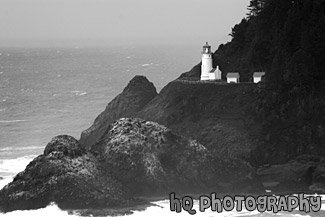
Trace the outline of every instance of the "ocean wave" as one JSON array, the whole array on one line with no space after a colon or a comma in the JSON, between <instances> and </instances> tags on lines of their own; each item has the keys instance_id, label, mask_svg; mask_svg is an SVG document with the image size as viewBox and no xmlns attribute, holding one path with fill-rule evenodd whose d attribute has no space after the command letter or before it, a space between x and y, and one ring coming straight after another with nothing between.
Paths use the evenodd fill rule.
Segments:
<instances>
[{"instance_id":1,"label":"ocean wave","mask_svg":"<svg viewBox=\"0 0 325 217\"><path fill-rule=\"evenodd\" d=\"M39 209L35 210L19 210L6 213L0 213L0 217L22 217L20 216L29 217L42 217L40 216L55 217L59 216L62 217L80 217L76 211L65 211L60 209L56 204L52 202L51 204L44 208ZM271 217L275 216L284 217L309 217L314 216L312 213L307 215L305 214L303 215L285 212L285 213L280 212L276 214L265 212L267 213L251 212L246 211L242 212L225 212L219 213L206 210L206 212L198 212L193 216L204 217L216 216L217 217L240 217L238 216L247 217ZM159 217L166 216L185 217L192 216L186 212L187 211L182 211L181 213L171 212L169 208L169 202L165 202L162 206L152 206L144 210L138 211L133 211L133 214L127 216L138 217L147 217L155 216ZM160 204L166 201L159 201L155 204ZM197 209L198 211L198 207L192 207ZM319 216L316 212L315 216Z\"/></svg>"},{"instance_id":2,"label":"ocean wave","mask_svg":"<svg viewBox=\"0 0 325 217\"><path fill-rule=\"evenodd\" d=\"M24 170L30 161L31 161L38 155L28 155L26 156L13 159L0 159L0 175L1 177L1 173L10 174L15 174Z\"/></svg>"},{"instance_id":3,"label":"ocean wave","mask_svg":"<svg viewBox=\"0 0 325 217\"><path fill-rule=\"evenodd\" d=\"M182 217L188 216L192 216L193 215L188 214L187 212L183 210L179 213L170 211L170 204L169 200L165 200L161 201L153 202L156 206L153 206L149 207L144 211L133 211L132 217L161 216ZM199 209L199 202L198 200L194 200L193 210L194 209L196 210L196 214L194 216L203 217L215 216L220 217L234 217L243 216L248 217L250 216L269 217L268 213L262 214L256 210L251 212L244 209L240 212L234 211L230 211L228 212L226 211L219 213L212 211L209 209L205 210L205 212L200 212Z\"/></svg>"},{"instance_id":4,"label":"ocean wave","mask_svg":"<svg viewBox=\"0 0 325 217\"><path fill-rule=\"evenodd\" d=\"M0 123L10 123L23 122L28 121L26 120L0 120Z\"/></svg>"},{"instance_id":5,"label":"ocean wave","mask_svg":"<svg viewBox=\"0 0 325 217\"><path fill-rule=\"evenodd\" d=\"M0 148L0 151L18 151L29 150L33 150L42 149L45 147L43 146L30 146L26 147L10 147Z\"/></svg>"},{"instance_id":6,"label":"ocean wave","mask_svg":"<svg viewBox=\"0 0 325 217\"><path fill-rule=\"evenodd\" d=\"M2 179L0 181L0 189L1 189L6 185L12 181L14 179L11 177L2 177Z\"/></svg>"},{"instance_id":7,"label":"ocean wave","mask_svg":"<svg viewBox=\"0 0 325 217\"><path fill-rule=\"evenodd\" d=\"M144 67L152 65L154 63L146 63L144 64L140 65Z\"/></svg>"},{"instance_id":8,"label":"ocean wave","mask_svg":"<svg viewBox=\"0 0 325 217\"><path fill-rule=\"evenodd\" d=\"M26 211L20 210L14 211L6 213L0 213L0 217L22 217L20 216L29 217L44 217L42 216L51 217L77 217L78 215L72 213L72 214L67 211L64 211L58 208L58 207L55 203L51 203L50 205L44 208L39 209L35 210L24 210Z\"/></svg>"},{"instance_id":9,"label":"ocean wave","mask_svg":"<svg viewBox=\"0 0 325 217\"><path fill-rule=\"evenodd\" d=\"M261 213L257 210L251 211L246 210L243 205L243 211L239 212L235 210L231 211L225 211L218 213L209 209L205 210L205 212L199 212L199 201L195 199L193 207L197 212L193 216L204 217L216 216L219 217L241 217L239 216L246 217L271 217L275 216L284 217L317 217L321 216L317 213L306 213L302 212L301 214L296 212L295 213L287 212L280 212L276 214L272 212L265 212ZM148 207L145 211L133 211L132 217L161 216L169 216L174 217L172 216L179 217L192 216L185 211L183 210L179 213L170 211L170 204L169 200L163 200L161 201L152 202L157 206ZM322 211L323 209L325 204L322 204Z\"/></svg>"},{"instance_id":10,"label":"ocean wave","mask_svg":"<svg viewBox=\"0 0 325 217\"><path fill-rule=\"evenodd\" d=\"M88 92L82 91L70 91L71 93L75 93L75 95L80 96L82 96L88 94Z\"/></svg>"},{"instance_id":11,"label":"ocean wave","mask_svg":"<svg viewBox=\"0 0 325 217\"><path fill-rule=\"evenodd\" d=\"M83 93L75 94L79 96L80 96L88 94L88 92L81 92Z\"/></svg>"}]
</instances>

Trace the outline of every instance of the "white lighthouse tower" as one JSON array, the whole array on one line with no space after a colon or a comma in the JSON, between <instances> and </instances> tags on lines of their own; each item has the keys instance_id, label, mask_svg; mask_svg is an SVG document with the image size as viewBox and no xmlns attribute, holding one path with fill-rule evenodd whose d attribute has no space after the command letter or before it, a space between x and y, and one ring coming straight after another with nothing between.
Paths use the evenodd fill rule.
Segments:
<instances>
[{"instance_id":1,"label":"white lighthouse tower","mask_svg":"<svg viewBox=\"0 0 325 217\"><path fill-rule=\"evenodd\" d=\"M209 74L212 69L213 69L212 60L211 46L210 46L207 41L206 43L203 47L202 56L201 75L201 80L209 80Z\"/></svg>"}]
</instances>

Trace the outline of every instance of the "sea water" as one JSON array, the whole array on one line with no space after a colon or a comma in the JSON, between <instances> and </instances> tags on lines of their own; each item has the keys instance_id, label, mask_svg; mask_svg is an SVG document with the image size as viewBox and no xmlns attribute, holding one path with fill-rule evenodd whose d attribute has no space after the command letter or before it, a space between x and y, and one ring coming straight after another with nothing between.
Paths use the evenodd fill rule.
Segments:
<instances>
[{"instance_id":1,"label":"sea water","mask_svg":"<svg viewBox=\"0 0 325 217\"><path fill-rule=\"evenodd\" d=\"M24 170L26 166L33 158L42 153L47 143L56 135L67 134L79 139L81 131L89 127L99 113L103 111L107 103L123 90L129 80L136 75L145 75L156 87L158 91L170 81L176 78L182 73L189 70L200 61L200 50L190 45L177 46L173 45L149 46L143 45L139 46L71 47L0 47L0 188L10 182L17 173ZM203 213L198 212L195 216L218 216L223 217L242 216L286 216L290 217L309 216L325 216L325 211L307 214L298 212L288 213L263 213L243 211L239 212L230 212L216 213L208 210ZM154 201L154 205L142 210L134 210L132 216L191 216L186 212L177 213L169 211L169 200ZM42 209L27 211L15 211L0 215L1 216L79 216L78 212L69 212L61 210L55 204L51 204L47 207ZM194 208L198 209L198 201L195 201Z\"/></svg>"}]
</instances>

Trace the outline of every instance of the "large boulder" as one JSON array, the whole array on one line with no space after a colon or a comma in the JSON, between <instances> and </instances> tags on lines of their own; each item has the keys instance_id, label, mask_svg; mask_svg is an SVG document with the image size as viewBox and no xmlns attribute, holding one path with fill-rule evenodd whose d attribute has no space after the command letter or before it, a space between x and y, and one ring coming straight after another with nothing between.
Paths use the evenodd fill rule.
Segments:
<instances>
[{"instance_id":1,"label":"large boulder","mask_svg":"<svg viewBox=\"0 0 325 217\"><path fill-rule=\"evenodd\" d=\"M263 192L263 188L254 171L248 164L241 160L227 157L221 158L211 154L209 150L195 140L185 138L173 132L168 128L157 123L136 118L123 118L114 122L108 129L98 142L91 147L91 152L99 159L104 171L119 180L124 187L134 196L140 196L167 195L171 192L190 193L200 193L210 191L230 193L258 193Z\"/></svg>"},{"instance_id":2,"label":"large boulder","mask_svg":"<svg viewBox=\"0 0 325 217\"><path fill-rule=\"evenodd\" d=\"M47 206L50 202L54 201L62 208L73 208L96 207L112 206L120 204L125 197L121 187L114 179L103 175L99 168L97 160L82 147L77 140L70 136L62 135L54 138L46 147L43 155L38 156L31 162L28 165L24 171L16 175L13 181L4 187L0 192L0 210L5 212L18 209L36 209Z\"/></svg>"},{"instance_id":3,"label":"large boulder","mask_svg":"<svg viewBox=\"0 0 325 217\"><path fill-rule=\"evenodd\" d=\"M79 140L82 145L88 149L91 145L95 144L98 139L104 134L110 124L115 120L122 117L134 117L138 111L139 111L149 102L157 95L156 89L153 84L146 77L142 76L135 76L124 89L123 92L116 97L107 105L105 109L95 120L92 126L86 130L82 132L80 140Z\"/></svg>"}]
</instances>

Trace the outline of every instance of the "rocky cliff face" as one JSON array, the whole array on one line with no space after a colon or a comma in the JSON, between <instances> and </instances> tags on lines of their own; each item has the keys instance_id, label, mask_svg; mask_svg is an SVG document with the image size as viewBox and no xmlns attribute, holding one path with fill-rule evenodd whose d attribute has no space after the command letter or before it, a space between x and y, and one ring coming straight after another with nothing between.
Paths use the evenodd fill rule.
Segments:
<instances>
[{"instance_id":1,"label":"rocky cliff face","mask_svg":"<svg viewBox=\"0 0 325 217\"><path fill-rule=\"evenodd\" d=\"M221 158L212 154L206 147L194 140L183 137L174 132L170 129L157 123L136 118L122 118L107 126L101 138L87 150L72 137L68 136L57 136L46 146L44 153L36 158L4 188L0 192L0 210L5 212L18 209L35 209L44 207L52 201L56 202L61 208L91 208L96 207L101 208L132 204L132 198L138 196L161 196L165 197L172 192L188 194L193 193L202 193L208 191L230 193L258 193L263 192L263 187L256 174L250 166L242 160L225 157Z\"/></svg>"},{"instance_id":2,"label":"rocky cliff face","mask_svg":"<svg viewBox=\"0 0 325 217\"><path fill-rule=\"evenodd\" d=\"M13 181L3 188L0 192L0 210L5 212L18 209L35 209L44 207L51 202L55 202L62 208L75 208L112 206L117 205L125 200L126 197L120 185L111 177L105 176L99 168L98 161L80 145L78 141L72 137L63 135L55 137L46 147L43 154L34 159L26 168L23 172L17 174Z\"/></svg>"},{"instance_id":3,"label":"rocky cliff face","mask_svg":"<svg viewBox=\"0 0 325 217\"><path fill-rule=\"evenodd\" d=\"M138 117L148 120L154 121L169 127L183 135L196 139L216 154L221 156L226 155L232 157L238 157L255 164L255 158L252 154L255 149L259 139L259 134L261 127L255 113L258 87L252 84L228 85L213 83L198 83L179 80L174 81L165 86L159 94L157 94L152 84L146 78L139 76L135 76L121 94L110 102L105 109L96 119L93 125L81 134L80 142L87 148L96 143L103 135L106 132L109 125L113 121L121 117Z\"/></svg>"},{"instance_id":4,"label":"rocky cliff face","mask_svg":"<svg viewBox=\"0 0 325 217\"><path fill-rule=\"evenodd\" d=\"M150 101L157 95L156 89L152 83L148 81L146 77L142 76L135 76L124 89L123 92L116 97L109 103L105 109L95 120L92 126L86 130L82 132L81 137L79 141L87 149L97 141L102 136L106 129L113 121L118 119L122 117L132 117L136 116L135 114L139 111Z\"/></svg>"},{"instance_id":5,"label":"rocky cliff face","mask_svg":"<svg viewBox=\"0 0 325 217\"><path fill-rule=\"evenodd\" d=\"M91 150L100 161L104 171L108 174L111 174L119 180L126 189L130 190L132 195L167 195L171 192L188 193L197 193L211 190L219 192L263 192L263 188L256 178L256 174L250 166L241 160L235 159L231 159L226 157L222 158L212 155L208 149L196 141L178 135L168 128L153 122L140 119L122 118L110 126L102 139L97 144L93 145Z\"/></svg>"},{"instance_id":6,"label":"rocky cliff face","mask_svg":"<svg viewBox=\"0 0 325 217\"><path fill-rule=\"evenodd\" d=\"M196 139L216 154L222 156L238 157L250 161L251 159L250 153L255 149L261 127L256 116L255 109L256 104L258 87L252 84L229 85L222 83L199 83L176 80L164 87L157 97L156 97L138 113L138 116L144 119L158 122L165 125L182 134Z\"/></svg>"},{"instance_id":7,"label":"rocky cliff face","mask_svg":"<svg viewBox=\"0 0 325 217\"><path fill-rule=\"evenodd\" d=\"M286 149L287 146L280 147L283 143L292 141L289 139L281 139L287 129L287 125L278 125L279 130L276 131L269 127L261 116L261 102L264 90L263 85L246 84L232 85L227 85L220 83L201 83L194 80L196 79L185 80L181 77L165 86L160 93L149 102L139 111L134 115L147 120L154 121L164 125L176 132L182 135L196 140L203 145L215 156L232 161L239 158L257 167L267 163L268 158L279 164L286 162L289 158L288 152L293 153L292 149ZM295 184L288 179L284 178L279 186L272 189L276 191L284 191L286 188L281 186L291 186L287 191L294 192L303 189L310 191L310 185L321 186L322 181L312 182L299 182ZM322 177L322 169L318 169L310 171L310 176ZM275 182L277 182L271 171L266 171L272 175L266 177L266 185L273 177ZM309 165L301 165L302 170L308 169ZM193 76L197 72L196 66L192 70ZM294 134L287 134L286 137L295 138ZM276 142L272 142L277 135L281 135ZM287 171L286 166L279 166L283 171ZM300 180L305 180L305 178L301 178L295 177ZM264 180L265 176L259 173ZM279 157L281 154L286 156Z\"/></svg>"}]
</instances>

